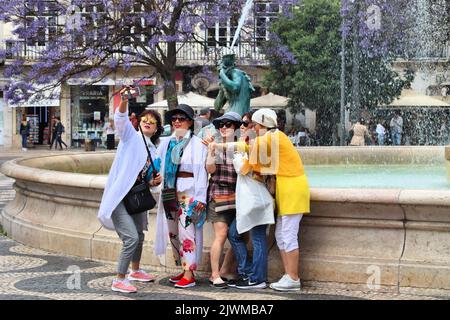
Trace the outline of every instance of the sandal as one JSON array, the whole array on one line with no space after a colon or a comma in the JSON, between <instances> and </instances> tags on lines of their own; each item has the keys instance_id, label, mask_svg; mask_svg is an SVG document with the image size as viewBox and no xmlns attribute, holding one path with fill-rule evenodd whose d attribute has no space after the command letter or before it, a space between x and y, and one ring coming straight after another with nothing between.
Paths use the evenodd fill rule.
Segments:
<instances>
[{"instance_id":1,"label":"sandal","mask_svg":"<svg viewBox=\"0 0 450 320\"><path fill-rule=\"evenodd\" d=\"M220 277L218 277L213 281L210 280L211 286L218 289L224 289L228 287L226 282Z\"/></svg>"}]
</instances>

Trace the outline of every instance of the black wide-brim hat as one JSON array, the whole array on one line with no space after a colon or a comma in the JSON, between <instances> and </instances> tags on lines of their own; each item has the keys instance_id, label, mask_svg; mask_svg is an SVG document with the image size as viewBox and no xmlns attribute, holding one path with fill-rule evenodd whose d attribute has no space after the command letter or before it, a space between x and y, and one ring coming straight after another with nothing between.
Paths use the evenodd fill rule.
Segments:
<instances>
[{"instance_id":1,"label":"black wide-brim hat","mask_svg":"<svg viewBox=\"0 0 450 320\"><path fill-rule=\"evenodd\" d=\"M188 105L184 104L180 104L174 109L170 110L166 112L165 117L165 124L171 124L171 119L173 115L183 113L181 114L185 114L190 120L194 121L195 114L193 108Z\"/></svg>"}]
</instances>

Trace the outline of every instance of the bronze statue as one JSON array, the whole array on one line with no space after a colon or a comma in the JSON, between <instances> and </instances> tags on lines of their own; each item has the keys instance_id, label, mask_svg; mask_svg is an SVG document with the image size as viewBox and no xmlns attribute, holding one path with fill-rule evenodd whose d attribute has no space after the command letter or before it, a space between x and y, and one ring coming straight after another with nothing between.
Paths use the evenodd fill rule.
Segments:
<instances>
[{"instance_id":1,"label":"bronze statue","mask_svg":"<svg viewBox=\"0 0 450 320\"><path fill-rule=\"evenodd\" d=\"M219 92L214 104L215 110L220 111L227 102L229 103L229 108L226 112L233 111L241 115L250 111L250 104L251 92L255 90L248 75L243 71L236 68L235 61L235 54L228 54L223 56L219 68L220 87Z\"/></svg>"}]
</instances>

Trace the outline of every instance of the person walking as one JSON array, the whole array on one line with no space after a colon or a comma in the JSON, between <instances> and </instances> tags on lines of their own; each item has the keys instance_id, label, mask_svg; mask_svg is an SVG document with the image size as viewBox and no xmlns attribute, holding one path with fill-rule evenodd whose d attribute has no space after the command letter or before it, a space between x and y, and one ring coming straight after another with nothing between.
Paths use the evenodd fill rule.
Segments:
<instances>
[{"instance_id":1,"label":"person walking","mask_svg":"<svg viewBox=\"0 0 450 320\"><path fill-rule=\"evenodd\" d=\"M124 88L121 92L122 100L114 115L114 121L120 141L115 158L110 170L98 213L99 220L106 229L115 230L122 241L122 248L117 267L117 275L112 283L111 290L126 293L137 293L137 288L131 285L130 281L149 282L154 280L155 276L148 274L140 268L140 263L144 240L144 232L147 228L148 221L146 212L137 213L130 215L125 206L123 200L132 187L144 181L148 183L149 187L155 187L162 182L161 174L154 172L158 170L156 161L153 167L151 159L155 157L156 147L159 141L159 137L163 131L160 114L151 110L145 110L139 117L140 129L137 133L128 118L127 106L128 102L127 96L122 94L128 89ZM127 275L130 262L132 271Z\"/></svg>"},{"instance_id":2,"label":"person walking","mask_svg":"<svg viewBox=\"0 0 450 320\"><path fill-rule=\"evenodd\" d=\"M65 131L65 129L59 117L56 117L56 129L55 127L56 136L55 149L57 149L57 145L59 144L61 150L63 149L62 146L63 143L66 149L68 149L68 147L62 139L62 135Z\"/></svg>"},{"instance_id":3,"label":"person walking","mask_svg":"<svg viewBox=\"0 0 450 320\"><path fill-rule=\"evenodd\" d=\"M26 118L23 118L20 125L19 131L22 138L22 151L27 151L27 143L28 137L30 134L30 125Z\"/></svg>"},{"instance_id":4,"label":"person walking","mask_svg":"<svg viewBox=\"0 0 450 320\"><path fill-rule=\"evenodd\" d=\"M403 119L399 111L395 111L394 117L391 119L390 124L392 139L393 145L397 146L402 144L401 143L403 130Z\"/></svg>"},{"instance_id":5,"label":"person walking","mask_svg":"<svg viewBox=\"0 0 450 320\"><path fill-rule=\"evenodd\" d=\"M171 124L173 128L173 133L170 137L162 138L157 154L158 158L161 159L161 171L163 175L163 183L157 211L157 223L155 245L155 256L165 256L168 242L170 240L176 265L182 267L182 272L168 280L177 288L188 288L196 285L194 273L202 255L203 225L206 218L206 207L208 183L208 176L205 165L208 151L202 140L193 134L194 126L194 111L189 105L181 104L176 108L168 111L165 116L165 122Z\"/></svg>"}]
</instances>

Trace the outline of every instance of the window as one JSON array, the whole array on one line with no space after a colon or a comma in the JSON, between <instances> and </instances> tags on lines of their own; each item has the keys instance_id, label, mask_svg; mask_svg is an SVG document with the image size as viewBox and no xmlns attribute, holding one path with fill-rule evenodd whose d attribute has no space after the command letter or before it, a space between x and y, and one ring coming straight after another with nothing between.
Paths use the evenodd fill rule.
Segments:
<instances>
[{"instance_id":1,"label":"window","mask_svg":"<svg viewBox=\"0 0 450 320\"><path fill-rule=\"evenodd\" d=\"M58 15L57 4L53 1L43 1L37 6L32 5L29 3L26 4L27 11L25 21L25 28L30 28L35 26L35 24L38 24L37 32L33 35L23 40L26 40L26 46L45 46L47 41L55 39L58 31Z\"/></svg>"},{"instance_id":2,"label":"window","mask_svg":"<svg viewBox=\"0 0 450 320\"><path fill-rule=\"evenodd\" d=\"M274 20L280 12L280 5L271 1L257 1L254 6L255 28L255 41L257 46L262 45L268 38L268 33L270 22Z\"/></svg>"},{"instance_id":3,"label":"window","mask_svg":"<svg viewBox=\"0 0 450 320\"><path fill-rule=\"evenodd\" d=\"M207 43L209 47L225 47L230 46L236 29L238 24L239 17L236 13L231 16L227 21L220 21L216 22L214 27L207 28Z\"/></svg>"}]
</instances>

